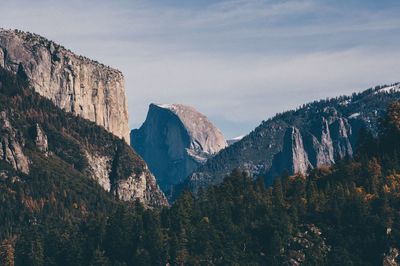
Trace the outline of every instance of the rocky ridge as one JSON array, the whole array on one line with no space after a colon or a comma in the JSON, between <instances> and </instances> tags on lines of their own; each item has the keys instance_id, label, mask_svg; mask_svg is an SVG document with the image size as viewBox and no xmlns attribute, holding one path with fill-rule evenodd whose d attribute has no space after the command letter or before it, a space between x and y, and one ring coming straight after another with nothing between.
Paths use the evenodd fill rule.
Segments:
<instances>
[{"instance_id":1,"label":"rocky ridge","mask_svg":"<svg viewBox=\"0 0 400 266\"><path fill-rule=\"evenodd\" d=\"M365 129L373 134L377 134L377 126L380 118L389 103L400 98L400 85L396 84L388 86L379 86L351 96L343 96L331 99L306 104L296 110L279 114L263 123L252 132L239 141L231 145L201 166L183 183L175 189L180 192L184 186L196 191L201 187L219 183L234 169L238 168L255 176L262 175L267 176L267 183L272 183L273 178L281 174L284 170L288 170L289 174L299 173L304 174L308 169L332 164L343 158L352 156L356 150L360 130Z\"/></svg>"},{"instance_id":2,"label":"rocky ridge","mask_svg":"<svg viewBox=\"0 0 400 266\"><path fill-rule=\"evenodd\" d=\"M204 163L210 158L228 145L222 134L206 117L191 107L179 104L150 104L148 114L146 120L140 129L133 130L131 134L131 142L133 147L144 159L148 164L150 169L154 174L163 189L166 190L171 186L181 181L200 165Z\"/></svg>"},{"instance_id":3,"label":"rocky ridge","mask_svg":"<svg viewBox=\"0 0 400 266\"><path fill-rule=\"evenodd\" d=\"M61 46L36 34L29 33L16 30L8 30L0 29L0 67L27 77L36 91L41 95L51 100L60 108L89 120L93 121L115 135L129 142L128 112L124 86L124 78L121 72L89 59L75 54Z\"/></svg>"},{"instance_id":4,"label":"rocky ridge","mask_svg":"<svg viewBox=\"0 0 400 266\"><path fill-rule=\"evenodd\" d=\"M132 148L123 141L94 123L63 111L57 107L49 100L32 91L29 87L17 88L22 86L18 79L7 71L0 69L0 162L1 170L9 169L21 174L30 175L32 170L39 168L45 162L48 167L61 167L73 169L70 175L78 173L83 178L89 178L94 180L105 190L109 192L119 199L125 201L133 201L138 200L148 207L159 207L168 205L166 198L159 188L155 178L148 169L146 163L136 154ZM11 173L4 173L10 176L15 175Z\"/></svg>"}]
</instances>

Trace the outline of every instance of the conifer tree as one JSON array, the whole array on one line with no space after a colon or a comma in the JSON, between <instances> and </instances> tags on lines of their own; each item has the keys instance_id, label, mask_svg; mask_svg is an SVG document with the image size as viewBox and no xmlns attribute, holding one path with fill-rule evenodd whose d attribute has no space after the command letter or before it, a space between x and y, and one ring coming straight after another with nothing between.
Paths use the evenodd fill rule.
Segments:
<instances>
[{"instance_id":1,"label":"conifer tree","mask_svg":"<svg viewBox=\"0 0 400 266\"><path fill-rule=\"evenodd\" d=\"M0 265L5 266L13 266L15 265L14 258L14 248L12 242L8 239L4 239L0 246Z\"/></svg>"}]
</instances>

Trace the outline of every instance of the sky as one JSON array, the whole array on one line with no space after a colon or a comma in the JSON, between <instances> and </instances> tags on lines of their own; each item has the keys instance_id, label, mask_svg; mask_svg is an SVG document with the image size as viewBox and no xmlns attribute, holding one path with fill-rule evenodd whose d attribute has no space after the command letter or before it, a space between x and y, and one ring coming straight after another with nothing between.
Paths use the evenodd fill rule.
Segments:
<instances>
[{"instance_id":1,"label":"sky","mask_svg":"<svg viewBox=\"0 0 400 266\"><path fill-rule=\"evenodd\" d=\"M359 91L378 85L395 83L400 80L400 1L378 0L236 0L224 1L202 0L84 0L35 0L0 0L0 27L23 30L40 34L80 54L120 70L124 73L128 100L131 128L137 128L145 121L149 103L178 103L191 105L204 114L229 138L248 133L262 121L271 117L276 113L292 109L307 102Z\"/></svg>"}]
</instances>

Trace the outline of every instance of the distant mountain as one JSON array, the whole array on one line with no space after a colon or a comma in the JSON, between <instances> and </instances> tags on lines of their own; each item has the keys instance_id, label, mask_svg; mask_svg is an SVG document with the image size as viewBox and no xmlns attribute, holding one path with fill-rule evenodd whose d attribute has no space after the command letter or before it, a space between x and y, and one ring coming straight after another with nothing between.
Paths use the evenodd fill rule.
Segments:
<instances>
[{"instance_id":1,"label":"distant mountain","mask_svg":"<svg viewBox=\"0 0 400 266\"><path fill-rule=\"evenodd\" d=\"M92 193L93 189L89 186L100 187L118 199L125 201L139 201L148 207L159 207L168 205L166 198L159 188L154 177L149 171L145 162L123 141L94 123L61 110L50 101L36 93L23 78L0 68L0 179L11 180L17 182L28 183L36 177L49 176L57 180L71 179L79 184L68 189L74 190L79 187L79 193ZM61 189L54 186L55 190ZM48 186L44 182L43 186Z\"/></svg>"},{"instance_id":2,"label":"distant mountain","mask_svg":"<svg viewBox=\"0 0 400 266\"><path fill-rule=\"evenodd\" d=\"M56 43L36 34L14 30L4 30L0 28L0 66L15 73L19 72L28 78L37 93L51 100L56 105L66 111L93 121L115 135L129 142L128 111L124 85L124 78L121 72L90 59L77 55Z\"/></svg>"},{"instance_id":3,"label":"distant mountain","mask_svg":"<svg viewBox=\"0 0 400 266\"><path fill-rule=\"evenodd\" d=\"M227 140L227 142L229 146L239 141L245 137L245 135L243 135Z\"/></svg>"},{"instance_id":4,"label":"distant mountain","mask_svg":"<svg viewBox=\"0 0 400 266\"><path fill-rule=\"evenodd\" d=\"M378 122L386 107L393 101L400 99L400 84L395 84L391 86L381 86L350 96L343 96L332 99L312 102L292 111L285 112L263 122L256 129L239 141L221 151L217 155L195 170L184 183L175 188L179 191L186 186L196 192L201 187L220 183L233 169L238 168L255 176L262 175L267 176L267 183L271 183L274 177L286 170L290 173L304 173L308 170L320 166L334 164L337 160L347 157L351 157L357 148L357 142L360 131L365 128L376 135Z\"/></svg>"},{"instance_id":5,"label":"distant mountain","mask_svg":"<svg viewBox=\"0 0 400 266\"><path fill-rule=\"evenodd\" d=\"M145 160L156 177L161 187L165 191L170 189L172 185L176 184L182 181L199 166L203 164L218 152L227 146L227 144L220 130L215 127L207 118L192 107L179 104L151 104L144 124L138 129L131 131L131 143L134 148Z\"/></svg>"}]
</instances>

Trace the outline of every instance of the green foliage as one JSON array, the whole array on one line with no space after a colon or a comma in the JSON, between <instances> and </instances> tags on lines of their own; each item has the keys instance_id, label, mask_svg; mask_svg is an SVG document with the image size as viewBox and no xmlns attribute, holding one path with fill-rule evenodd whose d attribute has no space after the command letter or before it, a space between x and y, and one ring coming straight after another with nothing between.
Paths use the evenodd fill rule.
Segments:
<instances>
[{"instance_id":1,"label":"green foliage","mask_svg":"<svg viewBox=\"0 0 400 266\"><path fill-rule=\"evenodd\" d=\"M27 137L34 123L39 122L45 126L54 155L47 158L35 151L32 140L27 139L26 148L33 162L29 176L14 172L6 163L0 161L0 168L10 176L0 180L0 260L5 265L71 265L170 265L286 265L292 260L302 261L302 265L381 265L385 254L391 247L400 248L400 159L396 155L400 150L398 136L400 104L393 104L382 124L381 132L377 139L365 133L360 141L360 152L354 159L342 161L335 165L312 170L308 176L290 176L286 173L276 180L272 187L266 187L262 178L255 179L235 169L220 185L199 191L196 198L190 192L184 191L171 208L159 210L144 209L139 203L121 203L116 201L93 181L87 178L81 170L86 162L82 158L81 147L99 147L114 155L113 174L115 179L122 178L133 171L140 171L140 159L121 142L88 122L65 114L54 107L50 102L39 97L28 90L23 82L0 70L0 109L12 112L13 123ZM59 139L61 144L54 143Z\"/></svg>"},{"instance_id":2,"label":"green foliage","mask_svg":"<svg viewBox=\"0 0 400 266\"><path fill-rule=\"evenodd\" d=\"M249 163L257 168L257 172L274 177L280 174L281 168L276 174L275 169L271 168L274 158L282 149L283 138L287 128L292 127L299 129L302 135L305 148L310 155L312 151L312 143L308 143L311 139L306 140L308 136L313 135L319 139L321 132L321 121L323 118L330 121L334 118L342 118L347 119L352 129L348 136L353 149L359 141L359 132L367 128L375 132L377 131L378 120L385 112L386 107L392 102L396 100L400 100L400 92L380 93L377 91L386 86L381 86L350 96L343 96L317 101L302 105L295 110L280 113L269 119L263 122L256 128L241 140L222 150L215 156L211 158L204 164L194 171L202 178L187 179L182 183L177 185L174 189L172 199L175 199L184 188L189 188L194 192L200 187L205 187L211 184L217 184L221 183L228 173L232 171L236 168L246 169ZM372 150L375 148L372 142L371 144L363 147ZM350 119L349 116L359 113L359 116ZM311 160L315 156L309 156ZM317 163L310 161L314 165ZM332 137L334 137L331 130Z\"/></svg>"}]
</instances>

